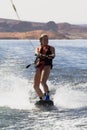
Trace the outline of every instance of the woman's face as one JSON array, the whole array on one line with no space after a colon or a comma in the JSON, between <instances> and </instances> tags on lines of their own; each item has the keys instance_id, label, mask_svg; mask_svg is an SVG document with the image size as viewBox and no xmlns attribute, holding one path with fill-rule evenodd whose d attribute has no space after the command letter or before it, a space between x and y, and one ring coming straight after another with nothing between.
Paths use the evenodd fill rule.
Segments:
<instances>
[{"instance_id":1,"label":"woman's face","mask_svg":"<svg viewBox=\"0 0 87 130\"><path fill-rule=\"evenodd\" d=\"M48 36L44 36L41 41L41 45L45 46L48 45Z\"/></svg>"}]
</instances>

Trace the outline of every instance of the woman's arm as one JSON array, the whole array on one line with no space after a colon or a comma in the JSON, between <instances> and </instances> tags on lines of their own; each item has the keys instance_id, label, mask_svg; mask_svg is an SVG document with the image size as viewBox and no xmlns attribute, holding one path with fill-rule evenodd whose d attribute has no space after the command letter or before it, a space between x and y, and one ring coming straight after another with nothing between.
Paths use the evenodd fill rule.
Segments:
<instances>
[{"instance_id":1,"label":"woman's arm","mask_svg":"<svg viewBox=\"0 0 87 130\"><path fill-rule=\"evenodd\" d=\"M53 59L54 57L55 59L55 48L53 47L50 48L51 53L48 57Z\"/></svg>"}]
</instances>

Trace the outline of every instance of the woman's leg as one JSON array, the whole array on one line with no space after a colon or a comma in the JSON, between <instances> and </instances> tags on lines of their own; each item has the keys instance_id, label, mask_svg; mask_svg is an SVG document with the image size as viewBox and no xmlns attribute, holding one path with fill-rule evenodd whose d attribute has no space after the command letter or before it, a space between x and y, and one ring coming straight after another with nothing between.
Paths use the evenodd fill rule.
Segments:
<instances>
[{"instance_id":1,"label":"woman's leg","mask_svg":"<svg viewBox=\"0 0 87 130\"><path fill-rule=\"evenodd\" d=\"M47 83L46 83L48 79L50 73L51 67L49 66L45 66L41 73L41 79L40 80L43 87L45 93L49 92L49 89Z\"/></svg>"},{"instance_id":2,"label":"woman's leg","mask_svg":"<svg viewBox=\"0 0 87 130\"><path fill-rule=\"evenodd\" d=\"M40 83L41 73L40 69L37 68L36 72L34 76L34 88L37 94L40 98L43 97L43 94L40 88Z\"/></svg>"}]
</instances>

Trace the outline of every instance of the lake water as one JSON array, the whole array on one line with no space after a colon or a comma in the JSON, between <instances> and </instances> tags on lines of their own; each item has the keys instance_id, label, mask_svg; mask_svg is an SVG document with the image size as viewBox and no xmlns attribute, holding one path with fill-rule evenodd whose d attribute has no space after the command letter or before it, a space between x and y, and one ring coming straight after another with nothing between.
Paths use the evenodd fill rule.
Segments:
<instances>
[{"instance_id":1,"label":"lake water","mask_svg":"<svg viewBox=\"0 0 87 130\"><path fill-rule=\"evenodd\" d=\"M53 68L50 75L48 83L51 93L50 92L51 98L54 102L54 107L50 109L51 108L38 108L34 105L37 100L39 99L36 94L33 88L33 78L35 70L33 63L35 59L34 52L35 48L39 45L39 41L37 40L0 40L0 130L55 130L87 130L87 40L51 40L49 41L50 45L54 46L56 50L56 56L53 62ZM26 69L27 64L33 64L29 67L31 68Z\"/></svg>"}]
</instances>

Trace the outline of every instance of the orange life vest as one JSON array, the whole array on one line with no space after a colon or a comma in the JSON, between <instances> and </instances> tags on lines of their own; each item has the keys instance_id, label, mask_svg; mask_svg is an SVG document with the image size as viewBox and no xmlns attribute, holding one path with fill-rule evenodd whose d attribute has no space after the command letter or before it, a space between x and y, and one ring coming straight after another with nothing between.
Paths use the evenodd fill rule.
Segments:
<instances>
[{"instance_id":1,"label":"orange life vest","mask_svg":"<svg viewBox=\"0 0 87 130\"><path fill-rule=\"evenodd\" d=\"M45 46L44 50L42 46L39 46L37 49L39 53L44 54L46 55L47 51L51 48L50 47L48 44L47 46Z\"/></svg>"},{"instance_id":2,"label":"orange life vest","mask_svg":"<svg viewBox=\"0 0 87 130\"><path fill-rule=\"evenodd\" d=\"M52 59L50 59L42 57L40 58L41 57L36 57L36 67L40 68L41 71L43 69L45 65L50 65L52 68ZM39 46L37 49L37 50L40 54L44 55L48 55L51 54L50 47L48 44L47 47L46 45L44 49L42 46Z\"/></svg>"}]
</instances>

